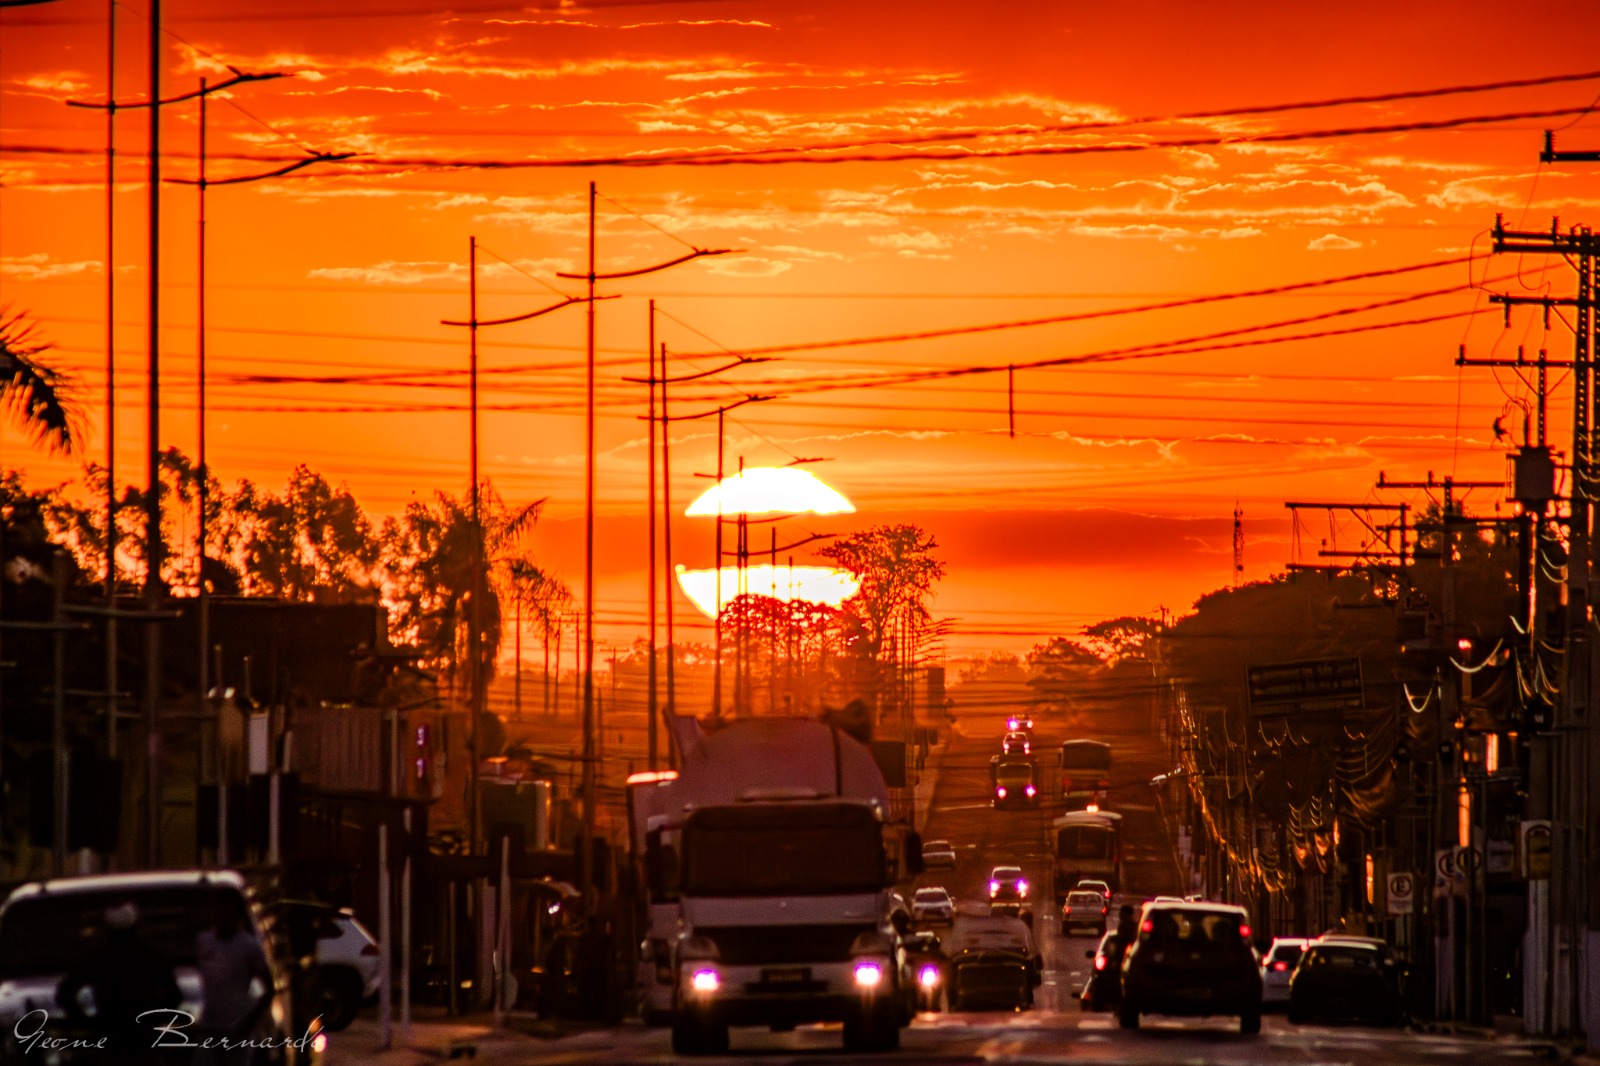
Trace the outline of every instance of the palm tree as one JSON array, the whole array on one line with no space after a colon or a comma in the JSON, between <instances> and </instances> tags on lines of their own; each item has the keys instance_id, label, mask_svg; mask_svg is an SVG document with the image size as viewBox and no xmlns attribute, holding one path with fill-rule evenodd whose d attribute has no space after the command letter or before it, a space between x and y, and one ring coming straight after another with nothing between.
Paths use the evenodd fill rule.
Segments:
<instances>
[{"instance_id":1,"label":"palm tree","mask_svg":"<svg viewBox=\"0 0 1600 1066\"><path fill-rule=\"evenodd\" d=\"M74 383L71 376L39 361L37 357L51 346L35 338L36 327L23 312L8 313L8 308L0 307L0 406L9 407L12 418L50 451L71 454L78 445L77 429L78 417L70 396Z\"/></svg>"}]
</instances>

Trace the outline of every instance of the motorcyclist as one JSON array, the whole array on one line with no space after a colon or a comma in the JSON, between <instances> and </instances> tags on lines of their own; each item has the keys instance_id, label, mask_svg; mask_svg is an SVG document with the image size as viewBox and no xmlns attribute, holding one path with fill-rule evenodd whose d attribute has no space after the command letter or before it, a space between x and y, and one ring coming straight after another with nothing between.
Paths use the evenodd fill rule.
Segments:
<instances>
[{"instance_id":1,"label":"motorcyclist","mask_svg":"<svg viewBox=\"0 0 1600 1066\"><path fill-rule=\"evenodd\" d=\"M57 987L57 1002L71 1021L88 1029L91 1041L99 1040L108 1062L135 1064L157 1061L157 1027L171 1020L163 1013L141 1019L141 1015L176 1010L182 1000L172 961L140 933L138 904L128 899L107 907L103 913L104 939L65 974Z\"/></svg>"}]
</instances>

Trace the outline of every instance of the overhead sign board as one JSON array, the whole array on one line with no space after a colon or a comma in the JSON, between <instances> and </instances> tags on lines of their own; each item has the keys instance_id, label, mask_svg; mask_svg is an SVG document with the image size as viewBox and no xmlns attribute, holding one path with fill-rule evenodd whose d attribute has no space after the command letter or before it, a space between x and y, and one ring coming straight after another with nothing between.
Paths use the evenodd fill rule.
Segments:
<instances>
[{"instance_id":1,"label":"overhead sign board","mask_svg":"<svg viewBox=\"0 0 1600 1066\"><path fill-rule=\"evenodd\" d=\"M1274 715L1362 708L1363 704L1363 689L1361 665L1359 658L1308 660L1249 667L1247 672L1248 694L1251 711L1256 715Z\"/></svg>"}]
</instances>

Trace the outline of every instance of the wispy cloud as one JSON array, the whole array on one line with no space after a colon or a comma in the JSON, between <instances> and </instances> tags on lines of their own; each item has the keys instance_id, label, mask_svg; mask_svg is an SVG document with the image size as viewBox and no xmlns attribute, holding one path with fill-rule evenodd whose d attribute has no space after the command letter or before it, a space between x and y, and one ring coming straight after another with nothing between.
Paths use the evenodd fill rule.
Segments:
<instances>
[{"instance_id":1,"label":"wispy cloud","mask_svg":"<svg viewBox=\"0 0 1600 1066\"><path fill-rule=\"evenodd\" d=\"M1362 247L1362 242L1350 239L1334 233L1329 233L1313 239L1307 245L1308 250L1315 251L1335 251L1352 250Z\"/></svg>"},{"instance_id":2,"label":"wispy cloud","mask_svg":"<svg viewBox=\"0 0 1600 1066\"><path fill-rule=\"evenodd\" d=\"M98 260L89 260L65 262L55 262L47 253L35 253L26 256L14 257L0 257L0 275L10 276L23 281L38 281L83 274L101 272L103 264Z\"/></svg>"}]
</instances>

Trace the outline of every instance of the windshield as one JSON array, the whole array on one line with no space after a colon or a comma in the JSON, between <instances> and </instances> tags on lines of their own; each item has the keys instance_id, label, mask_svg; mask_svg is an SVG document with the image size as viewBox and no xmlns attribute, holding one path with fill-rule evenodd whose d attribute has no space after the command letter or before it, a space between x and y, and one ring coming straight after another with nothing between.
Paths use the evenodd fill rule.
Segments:
<instances>
[{"instance_id":1,"label":"windshield","mask_svg":"<svg viewBox=\"0 0 1600 1066\"><path fill-rule=\"evenodd\" d=\"M881 827L866 811L837 807L797 807L785 809L709 809L692 816L682 834L683 875L682 890L689 895L718 896L813 895L876 892L885 885L885 861Z\"/></svg>"},{"instance_id":2,"label":"windshield","mask_svg":"<svg viewBox=\"0 0 1600 1066\"><path fill-rule=\"evenodd\" d=\"M1032 782L1033 776L1032 767L1025 764L1002 764L997 771L997 780L1002 783L1028 784Z\"/></svg>"},{"instance_id":3,"label":"windshield","mask_svg":"<svg viewBox=\"0 0 1600 1066\"><path fill-rule=\"evenodd\" d=\"M132 899L139 910L138 932L176 966L194 965L196 935L213 921L215 895L235 889L201 885L191 886L118 890L114 892L75 892L25 897L9 904L0 923L0 978L63 974L103 941L105 908Z\"/></svg>"},{"instance_id":4,"label":"windshield","mask_svg":"<svg viewBox=\"0 0 1600 1066\"><path fill-rule=\"evenodd\" d=\"M647 881L651 900L655 902L673 902L678 899L679 875L677 850L670 841L670 834L664 835L661 830L652 830L647 836L645 859Z\"/></svg>"},{"instance_id":5,"label":"windshield","mask_svg":"<svg viewBox=\"0 0 1600 1066\"><path fill-rule=\"evenodd\" d=\"M1309 967L1330 967L1348 969L1372 969L1378 965L1379 957L1377 951L1367 948L1321 947L1313 950L1307 961Z\"/></svg>"},{"instance_id":6,"label":"windshield","mask_svg":"<svg viewBox=\"0 0 1600 1066\"><path fill-rule=\"evenodd\" d=\"M1113 855L1114 834L1108 829L1096 826L1074 826L1060 830L1057 837L1058 856L1065 858L1092 859L1110 859Z\"/></svg>"},{"instance_id":7,"label":"windshield","mask_svg":"<svg viewBox=\"0 0 1600 1066\"><path fill-rule=\"evenodd\" d=\"M1061 765L1064 769L1075 770L1109 770L1111 758L1109 746L1092 742L1068 742L1061 748Z\"/></svg>"},{"instance_id":8,"label":"windshield","mask_svg":"<svg viewBox=\"0 0 1600 1066\"><path fill-rule=\"evenodd\" d=\"M1067 902L1069 906L1101 908L1105 905L1104 897L1096 892L1074 892L1068 895Z\"/></svg>"},{"instance_id":9,"label":"windshield","mask_svg":"<svg viewBox=\"0 0 1600 1066\"><path fill-rule=\"evenodd\" d=\"M1241 946L1244 942L1240 934L1241 921L1237 914L1203 911L1173 910L1154 910L1147 915L1153 925L1150 937L1166 944L1198 949L1216 949Z\"/></svg>"},{"instance_id":10,"label":"windshield","mask_svg":"<svg viewBox=\"0 0 1600 1066\"><path fill-rule=\"evenodd\" d=\"M948 899L948 894L944 889L936 888L934 889L920 889L915 893L914 900L921 902L943 902Z\"/></svg>"}]
</instances>

